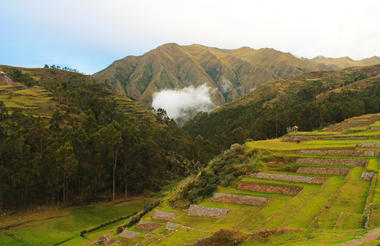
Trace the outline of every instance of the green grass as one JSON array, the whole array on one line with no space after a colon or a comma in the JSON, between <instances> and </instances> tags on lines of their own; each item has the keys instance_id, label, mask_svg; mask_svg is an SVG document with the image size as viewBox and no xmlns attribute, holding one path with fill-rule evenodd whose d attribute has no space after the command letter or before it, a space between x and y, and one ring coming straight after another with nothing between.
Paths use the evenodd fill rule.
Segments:
<instances>
[{"instance_id":1,"label":"green grass","mask_svg":"<svg viewBox=\"0 0 380 246\"><path fill-rule=\"evenodd\" d=\"M306 149L325 149L348 148L354 148L358 143L365 142L380 142L380 140L370 140L372 141L366 140L317 140L303 141L299 144L292 142L284 142L279 139L272 139L270 140L266 140L250 142L246 144L250 149L260 149L276 151L292 151Z\"/></svg>"},{"instance_id":2,"label":"green grass","mask_svg":"<svg viewBox=\"0 0 380 246\"><path fill-rule=\"evenodd\" d=\"M380 121L376 121L376 122L370 125L372 127L380 127Z\"/></svg>"},{"instance_id":3,"label":"green grass","mask_svg":"<svg viewBox=\"0 0 380 246\"><path fill-rule=\"evenodd\" d=\"M378 172L379 163L379 159L370 159L368 162L366 169L369 171Z\"/></svg>"},{"instance_id":4,"label":"green grass","mask_svg":"<svg viewBox=\"0 0 380 246\"><path fill-rule=\"evenodd\" d=\"M370 127L368 126L362 126L358 127L353 127L346 129L343 130L343 133L351 133L362 132L368 129Z\"/></svg>"},{"instance_id":5,"label":"green grass","mask_svg":"<svg viewBox=\"0 0 380 246\"><path fill-rule=\"evenodd\" d=\"M49 211L45 213L38 213L35 217L39 216L44 217L51 217L51 219L43 220L38 220L38 218L27 224L12 228L7 231L0 234L0 245L6 245L11 238L7 234L13 235L13 238L18 238L10 245L52 245L62 241L69 240L67 245L70 245L70 240L75 239L81 242L79 234L81 230L90 229L110 220L124 216L132 213L141 210L146 202L145 200L137 200L135 201L112 206L110 205L98 205L86 207L63 210L59 210ZM21 217L15 218L14 220L10 219L6 220L8 224L13 224L23 218ZM115 226L115 224L110 226L110 228ZM105 230L104 227L101 231Z\"/></svg>"},{"instance_id":6,"label":"green grass","mask_svg":"<svg viewBox=\"0 0 380 246\"><path fill-rule=\"evenodd\" d=\"M364 226L364 222L363 209L364 209L370 182L361 180L360 179L363 169L363 167L354 167L346 177L342 186L338 190L336 194L322 212L315 225L319 228L329 228L350 229L359 228Z\"/></svg>"}]
</instances>

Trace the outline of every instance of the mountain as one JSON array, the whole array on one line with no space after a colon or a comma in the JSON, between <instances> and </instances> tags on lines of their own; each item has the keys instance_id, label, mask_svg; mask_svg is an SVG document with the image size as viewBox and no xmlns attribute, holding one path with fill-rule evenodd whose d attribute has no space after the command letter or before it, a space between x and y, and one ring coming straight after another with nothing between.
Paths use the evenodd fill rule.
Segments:
<instances>
[{"instance_id":1,"label":"mountain","mask_svg":"<svg viewBox=\"0 0 380 246\"><path fill-rule=\"evenodd\" d=\"M109 85L97 82L90 76L54 68L38 68L34 69L0 66L0 154L0 212L10 209L24 208L49 204L82 204L94 201L115 199L116 196L127 196L141 193L146 190L157 190L169 180L187 175L195 170L212 157L212 151L208 148L209 144L199 139L195 142L187 133L180 129L162 111L154 112L147 109L137 101L126 96L115 94ZM202 145L206 150L198 148Z\"/></svg>"},{"instance_id":2,"label":"mountain","mask_svg":"<svg viewBox=\"0 0 380 246\"><path fill-rule=\"evenodd\" d=\"M319 64L323 64L327 66L333 66L337 68L337 69L341 69L350 67L359 66L368 66L373 65L380 64L380 57L376 56L371 57L360 60L354 60L349 57L334 58L330 58L321 56L318 56L310 60Z\"/></svg>"},{"instance_id":3,"label":"mountain","mask_svg":"<svg viewBox=\"0 0 380 246\"><path fill-rule=\"evenodd\" d=\"M198 45L181 46L177 44L171 43L161 46L141 56L128 56L115 62L105 69L93 75L97 81L103 82L108 80L117 91L140 101L147 107L151 106L153 93L164 89L183 88L192 85L196 87L205 84L211 88L211 97L213 102L218 105L233 101L249 93L265 82L277 79L285 78L291 75L320 70L331 70L337 67L318 63L305 59L298 58L289 53L285 53L272 49L267 48L255 50L247 47L231 50L214 48Z\"/></svg>"},{"instance_id":4,"label":"mountain","mask_svg":"<svg viewBox=\"0 0 380 246\"><path fill-rule=\"evenodd\" d=\"M284 79L268 82L260 86L250 94L238 100L224 105L209 113L200 113L183 127L194 136L199 135L219 145L221 150L235 142L244 142L246 138L257 139L265 139L280 136L286 133L288 127L297 125L303 130L312 130L333 122L338 122L350 117L366 113L380 112L380 65L349 68L338 71L323 71L300 74Z\"/></svg>"}]
</instances>

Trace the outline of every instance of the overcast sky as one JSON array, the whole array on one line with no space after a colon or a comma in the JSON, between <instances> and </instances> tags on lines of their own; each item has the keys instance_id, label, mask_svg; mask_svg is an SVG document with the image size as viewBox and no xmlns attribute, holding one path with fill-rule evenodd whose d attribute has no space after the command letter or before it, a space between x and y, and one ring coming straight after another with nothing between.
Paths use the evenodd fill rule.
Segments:
<instances>
[{"instance_id":1,"label":"overcast sky","mask_svg":"<svg viewBox=\"0 0 380 246\"><path fill-rule=\"evenodd\" d=\"M349 56L355 59L359 59L376 55L380 57L380 0L345 1L335 0L277 0L191 0L187 1L177 0L15 0L2 0L0 4L0 64L38 67L47 64L67 65L86 73L93 73L106 67L115 60L130 55L140 55L164 43L173 42L183 45L195 43L222 48L238 48L244 46L255 48L271 47L284 52L290 52L297 56L311 58L318 55L333 57Z\"/></svg>"}]
</instances>

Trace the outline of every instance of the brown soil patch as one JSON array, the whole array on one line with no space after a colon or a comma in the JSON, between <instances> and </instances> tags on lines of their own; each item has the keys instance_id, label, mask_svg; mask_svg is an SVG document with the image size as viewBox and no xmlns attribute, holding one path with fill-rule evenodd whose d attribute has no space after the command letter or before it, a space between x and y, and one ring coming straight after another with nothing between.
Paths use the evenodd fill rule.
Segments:
<instances>
[{"instance_id":1,"label":"brown soil patch","mask_svg":"<svg viewBox=\"0 0 380 246\"><path fill-rule=\"evenodd\" d=\"M323 168L305 167L298 167L297 173L317 174L324 175L347 175L350 171L350 169L348 168Z\"/></svg>"},{"instance_id":2,"label":"brown soil patch","mask_svg":"<svg viewBox=\"0 0 380 246\"><path fill-rule=\"evenodd\" d=\"M152 217L154 219L160 220L164 220L168 221L173 219L179 216L179 214L170 212L159 211L157 210Z\"/></svg>"},{"instance_id":3,"label":"brown soil patch","mask_svg":"<svg viewBox=\"0 0 380 246\"><path fill-rule=\"evenodd\" d=\"M132 238L142 233L128 230L124 230L119 236L123 238L131 239Z\"/></svg>"},{"instance_id":4,"label":"brown soil patch","mask_svg":"<svg viewBox=\"0 0 380 246\"><path fill-rule=\"evenodd\" d=\"M191 216L205 217L214 218L221 218L228 214L231 210L229 209L220 208L208 207L201 206L195 205L190 205L189 209L188 210L188 215Z\"/></svg>"},{"instance_id":5,"label":"brown soil patch","mask_svg":"<svg viewBox=\"0 0 380 246\"><path fill-rule=\"evenodd\" d=\"M281 157L275 157L275 158L269 161L268 163L273 164L284 164L285 162L283 158Z\"/></svg>"},{"instance_id":6,"label":"brown soil patch","mask_svg":"<svg viewBox=\"0 0 380 246\"><path fill-rule=\"evenodd\" d=\"M258 172L260 173L256 173L249 175L250 177L264 179L271 180L275 180L293 182L297 182L313 184L323 184L327 179L328 178L320 177L305 176L299 175L280 174L274 173L270 173Z\"/></svg>"},{"instance_id":7,"label":"brown soil patch","mask_svg":"<svg viewBox=\"0 0 380 246\"><path fill-rule=\"evenodd\" d=\"M357 147L368 148L380 148L380 143L372 142L374 143L368 142L364 143L361 143L357 144ZM380 126L379 129L380 131Z\"/></svg>"},{"instance_id":8,"label":"brown soil patch","mask_svg":"<svg viewBox=\"0 0 380 246\"><path fill-rule=\"evenodd\" d=\"M238 195L230 194L217 193L212 197L211 201L215 202L230 203L241 204L252 205L263 206L268 203L268 201L271 199L263 197L247 196Z\"/></svg>"},{"instance_id":9,"label":"brown soil patch","mask_svg":"<svg viewBox=\"0 0 380 246\"><path fill-rule=\"evenodd\" d=\"M367 162L367 160L359 159L326 159L308 158L300 158L295 162L298 164L306 164L325 165L335 165L354 166L364 166Z\"/></svg>"},{"instance_id":10,"label":"brown soil patch","mask_svg":"<svg viewBox=\"0 0 380 246\"><path fill-rule=\"evenodd\" d=\"M238 189L242 190L257 191L255 192L272 193L283 194L292 195L296 195L304 188L302 187L296 186L276 185L272 184L256 183L243 183L239 184Z\"/></svg>"},{"instance_id":11,"label":"brown soil patch","mask_svg":"<svg viewBox=\"0 0 380 246\"><path fill-rule=\"evenodd\" d=\"M164 225L163 223L159 223L147 221L140 221L136 226L136 228L144 230L152 231Z\"/></svg>"},{"instance_id":12,"label":"brown soil patch","mask_svg":"<svg viewBox=\"0 0 380 246\"><path fill-rule=\"evenodd\" d=\"M364 150L366 151L356 150L302 150L298 152L298 154L305 155L319 155L338 156L356 156L361 157L359 156L365 157L369 156L371 157L380 156L380 151L370 151Z\"/></svg>"}]
</instances>

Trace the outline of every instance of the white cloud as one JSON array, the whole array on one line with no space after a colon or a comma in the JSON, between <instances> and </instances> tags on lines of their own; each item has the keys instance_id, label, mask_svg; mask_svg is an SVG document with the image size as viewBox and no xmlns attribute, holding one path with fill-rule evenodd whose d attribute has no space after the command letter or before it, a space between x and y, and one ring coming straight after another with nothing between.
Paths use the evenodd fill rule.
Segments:
<instances>
[{"instance_id":1,"label":"white cloud","mask_svg":"<svg viewBox=\"0 0 380 246\"><path fill-rule=\"evenodd\" d=\"M215 106L211 100L210 95L210 88L204 84L196 88L192 86L181 89L169 89L160 91L153 94L153 98L152 107L156 109L161 108L165 109L169 117L177 120L191 117L196 113L201 111L206 112L210 111Z\"/></svg>"}]
</instances>

